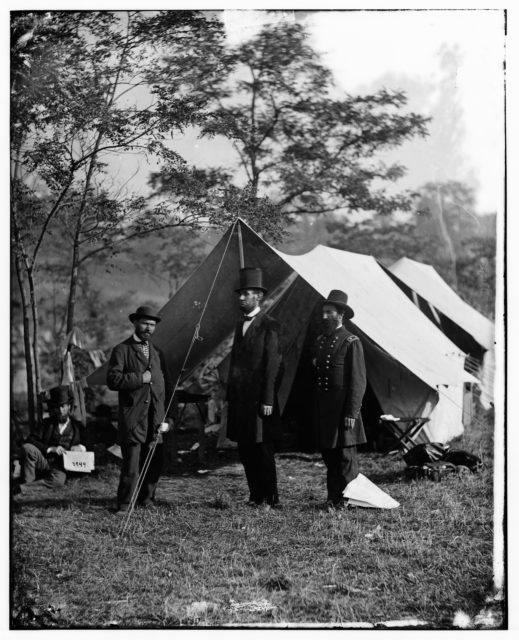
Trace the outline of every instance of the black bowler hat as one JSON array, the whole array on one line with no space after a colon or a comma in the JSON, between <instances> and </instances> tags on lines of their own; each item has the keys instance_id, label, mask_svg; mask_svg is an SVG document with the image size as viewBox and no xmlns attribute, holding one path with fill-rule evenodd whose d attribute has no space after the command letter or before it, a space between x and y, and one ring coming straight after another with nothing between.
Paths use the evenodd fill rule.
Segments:
<instances>
[{"instance_id":1,"label":"black bowler hat","mask_svg":"<svg viewBox=\"0 0 519 640\"><path fill-rule=\"evenodd\" d=\"M332 290L329 294L327 299L323 301L322 305L328 304L336 307L340 313L342 313L346 319L351 319L354 315L354 311L348 305L348 297L346 293L340 290Z\"/></svg>"},{"instance_id":2,"label":"black bowler hat","mask_svg":"<svg viewBox=\"0 0 519 640\"><path fill-rule=\"evenodd\" d=\"M154 311L151 307L145 306L141 306L137 308L136 312L129 315L129 321L133 322L141 318L147 318L156 321L157 323L161 321L161 319Z\"/></svg>"},{"instance_id":3,"label":"black bowler hat","mask_svg":"<svg viewBox=\"0 0 519 640\"><path fill-rule=\"evenodd\" d=\"M239 275L239 287L234 291L239 292L246 289L258 289L266 293L267 291L263 285L263 273L261 268L241 268Z\"/></svg>"},{"instance_id":4,"label":"black bowler hat","mask_svg":"<svg viewBox=\"0 0 519 640\"><path fill-rule=\"evenodd\" d=\"M70 386L62 385L49 389L49 397L46 401L47 405L51 406L57 406L65 404L73 404L73 395Z\"/></svg>"}]
</instances>

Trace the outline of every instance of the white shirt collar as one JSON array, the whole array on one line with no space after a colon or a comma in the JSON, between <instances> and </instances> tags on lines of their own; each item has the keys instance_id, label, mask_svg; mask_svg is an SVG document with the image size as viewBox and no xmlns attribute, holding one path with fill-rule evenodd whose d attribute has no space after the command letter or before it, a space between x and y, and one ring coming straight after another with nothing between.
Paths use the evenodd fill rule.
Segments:
<instances>
[{"instance_id":1,"label":"white shirt collar","mask_svg":"<svg viewBox=\"0 0 519 640\"><path fill-rule=\"evenodd\" d=\"M246 314L250 317L248 319L244 319L242 327L242 335L244 336L247 330L251 325L252 322L254 318L260 312L260 308L258 305L253 311L248 314Z\"/></svg>"},{"instance_id":2,"label":"white shirt collar","mask_svg":"<svg viewBox=\"0 0 519 640\"><path fill-rule=\"evenodd\" d=\"M132 336L133 340L138 343L139 343L139 344L143 342L135 333Z\"/></svg>"},{"instance_id":3,"label":"white shirt collar","mask_svg":"<svg viewBox=\"0 0 519 640\"><path fill-rule=\"evenodd\" d=\"M339 329L343 327L343 325L342 323L336 327L328 334L324 334L325 336L329 338L329 337L333 336L333 334L337 332Z\"/></svg>"},{"instance_id":4,"label":"white shirt collar","mask_svg":"<svg viewBox=\"0 0 519 640\"><path fill-rule=\"evenodd\" d=\"M58 421L58 425L59 433L61 434L63 433L70 423L70 417L68 417L66 423L59 423Z\"/></svg>"},{"instance_id":5,"label":"white shirt collar","mask_svg":"<svg viewBox=\"0 0 519 640\"><path fill-rule=\"evenodd\" d=\"M250 319L249 320L245 320L245 322L249 322L252 321L252 318L257 315L260 311L260 307L259 306L254 309L254 310L247 314L248 315Z\"/></svg>"}]
</instances>

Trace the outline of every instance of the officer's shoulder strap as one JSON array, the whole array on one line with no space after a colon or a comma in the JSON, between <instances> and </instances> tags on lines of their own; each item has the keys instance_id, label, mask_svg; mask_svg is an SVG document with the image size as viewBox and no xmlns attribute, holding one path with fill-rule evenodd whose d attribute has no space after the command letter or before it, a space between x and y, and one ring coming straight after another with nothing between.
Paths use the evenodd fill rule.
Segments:
<instances>
[{"instance_id":1,"label":"officer's shoulder strap","mask_svg":"<svg viewBox=\"0 0 519 640\"><path fill-rule=\"evenodd\" d=\"M346 340L349 343L351 343L359 340L360 339L356 336L352 334L348 336Z\"/></svg>"}]
</instances>

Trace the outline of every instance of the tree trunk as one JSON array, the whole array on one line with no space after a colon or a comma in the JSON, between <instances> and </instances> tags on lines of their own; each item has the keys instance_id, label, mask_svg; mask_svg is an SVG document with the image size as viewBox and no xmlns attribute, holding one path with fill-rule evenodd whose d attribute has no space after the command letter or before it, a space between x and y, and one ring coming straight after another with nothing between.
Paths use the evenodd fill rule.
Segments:
<instances>
[{"instance_id":1,"label":"tree trunk","mask_svg":"<svg viewBox=\"0 0 519 640\"><path fill-rule=\"evenodd\" d=\"M85 210L88 193L97 157L97 153L103 137L103 133L99 133L91 156L81 201L79 208L73 246L73 251L71 273L69 296L67 311L67 327L66 331L67 335L73 330L75 321L75 311L77 288L79 273L80 258L79 254L80 236L82 230L83 216Z\"/></svg>"},{"instance_id":2,"label":"tree trunk","mask_svg":"<svg viewBox=\"0 0 519 640\"><path fill-rule=\"evenodd\" d=\"M457 274L457 261L455 248L445 221L443 213L443 197L440 186L437 189L437 208L431 208L437 211L437 220L441 236L445 243L452 267L453 283L456 290L458 289Z\"/></svg>"},{"instance_id":3,"label":"tree trunk","mask_svg":"<svg viewBox=\"0 0 519 640\"><path fill-rule=\"evenodd\" d=\"M257 166L257 153L258 149L256 137L257 130L256 123L256 101L258 86L254 73L252 73L253 80L252 87L250 114L251 122L250 145L248 153L250 163L251 181L250 179L251 190L253 197L256 198L257 196L259 180L259 172Z\"/></svg>"},{"instance_id":4,"label":"tree trunk","mask_svg":"<svg viewBox=\"0 0 519 640\"><path fill-rule=\"evenodd\" d=\"M34 283L33 270L31 267L27 273L28 281L29 285L30 303L32 315L33 335L32 347L33 351L34 377L35 390L37 401L36 408L38 422L42 418L41 411L41 406L38 400L41 390L41 384L39 360L39 333L38 308Z\"/></svg>"},{"instance_id":5,"label":"tree trunk","mask_svg":"<svg viewBox=\"0 0 519 640\"><path fill-rule=\"evenodd\" d=\"M75 238L73 250L72 265L70 282L69 293L69 297L67 309L67 322L66 332L67 336L74 328L77 287L79 272L79 249L77 240Z\"/></svg>"},{"instance_id":6,"label":"tree trunk","mask_svg":"<svg viewBox=\"0 0 519 640\"><path fill-rule=\"evenodd\" d=\"M23 328L24 354L26 366L27 391L28 413L29 428L33 432L35 425L36 412L35 395L33 373L32 352L30 324L31 320L30 315L30 308L22 276L23 270L20 257L16 255L15 262L15 269L19 287L21 298L23 318Z\"/></svg>"}]
</instances>

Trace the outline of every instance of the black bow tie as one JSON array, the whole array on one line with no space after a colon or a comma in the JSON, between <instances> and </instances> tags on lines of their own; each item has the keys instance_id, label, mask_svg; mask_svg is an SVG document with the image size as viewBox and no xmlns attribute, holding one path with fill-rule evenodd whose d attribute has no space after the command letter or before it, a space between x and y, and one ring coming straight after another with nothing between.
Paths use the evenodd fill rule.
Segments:
<instances>
[{"instance_id":1,"label":"black bow tie","mask_svg":"<svg viewBox=\"0 0 519 640\"><path fill-rule=\"evenodd\" d=\"M244 323L246 321L250 321L256 316L252 315L244 315L242 319L243 319Z\"/></svg>"}]
</instances>

